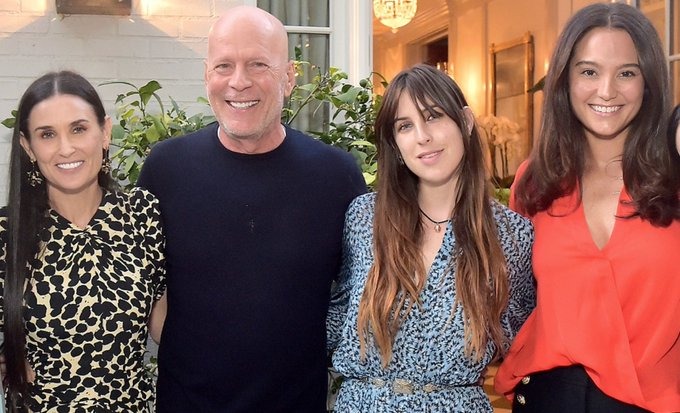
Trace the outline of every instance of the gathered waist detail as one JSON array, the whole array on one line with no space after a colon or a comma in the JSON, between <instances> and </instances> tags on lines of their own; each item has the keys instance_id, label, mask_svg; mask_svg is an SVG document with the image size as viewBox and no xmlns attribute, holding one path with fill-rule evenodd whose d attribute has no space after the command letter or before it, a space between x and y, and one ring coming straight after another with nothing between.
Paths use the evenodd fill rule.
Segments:
<instances>
[{"instance_id":1,"label":"gathered waist detail","mask_svg":"<svg viewBox=\"0 0 680 413\"><path fill-rule=\"evenodd\" d=\"M390 388L397 394L402 394L406 395L418 392L431 393L444 390L448 390L458 388L477 387L481 387L480 382L460 384L438 384L432 383L420 384L409 380L397 378L392 380L388 379L373 377L364 377L360 378L346 378L352 380L356 380L361 382L370 384L378 388Z\"/></svg>"}]
</instances>

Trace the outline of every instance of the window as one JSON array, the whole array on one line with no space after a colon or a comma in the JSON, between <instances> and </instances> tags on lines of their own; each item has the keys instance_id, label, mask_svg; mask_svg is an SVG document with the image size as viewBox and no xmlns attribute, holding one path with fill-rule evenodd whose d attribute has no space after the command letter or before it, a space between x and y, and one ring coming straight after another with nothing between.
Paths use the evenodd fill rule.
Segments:
<instances>
[{"instance_id":1,"label":"window","mask_svg":"<svg viewBox=\"0 0 680 413\"><path fill-rule=\"evenodd\" d=\"M372 64L371 56L372 34L372 14L371 3L364 0L256 0L256 6L268 11L280 19L286 27L289 37L289 49L293 55L298 49L300 60L309 62L312 66L309 71L298 80L298 84L308 83L318 70L326 71L331 65L348 73L350 82L357 85L359 80L370 75ZM291 126L304 131L321 130L328 121L329 114L327 110L320 112L312 113L308 111L298 118Z\"/></svg>"},{"instance_id":2,"label":"window","mask_svg":"<svg viewBox=\"0 0 680 413\"><path fill-rule=\"evenodd\" d=\"M290 57L294 59L309 62L310 66L305 68L304 72L297 80L298 85L308 83L319 71L324 72L329 68L330 38L329 0L314 0L310 1L302 0L283 1L277 0L257 0L257 6L268 11L284 23L288 32ZM329 118L329 109L325 107L318 111L308 105L292 123L293 127L305 131L322 131Z\"/></svg>"},{"instance_id":3,"label":"window","mask_svg":"<svg viewBox=\"0 0 680 413\"><path fill-rule=\"evenodd\" d=\"M669 64L670 81L673 100L675 104L680 103L680 0L638 0L633 3L651 20L663 42Z\"/></svg>"},{"instance_id":4,"label":"window","mask_svg":"<svg viewBox=\"0 0 680 413\"><path fill-rule=\"evenodd\" d=\"M294 50L300 55L291 57L306 61L323 70L328 69L330 47L329 42L331 32L329 10L329 0L315 0L311 1L301 0L286 1L274 0L257 0L257 6L268 11L281 20L286 27L289 35L289 49L292 54Z\"/></svg>"}]
</instances>

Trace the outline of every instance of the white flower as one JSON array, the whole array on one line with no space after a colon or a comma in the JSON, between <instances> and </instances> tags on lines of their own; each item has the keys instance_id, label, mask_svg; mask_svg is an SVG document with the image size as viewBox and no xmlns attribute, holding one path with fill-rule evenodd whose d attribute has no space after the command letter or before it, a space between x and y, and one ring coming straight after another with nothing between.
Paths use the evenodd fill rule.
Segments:
<instances>
[{"instance_id":1,"label":"white flower","mask_svg":"<svg viewBox=\"0 0 680 413\"><path fill-rule=\"evenodd\" d=\"M491 163L496 175L496 159L497 151L500 155L500 162L502 166L504 176L507 175L507 170L508 158L510 153L515 153L518 145L517 144L521 137L520 134L521 129L520 125L504 116L496 116L491 114L481 116L476 119L476 123L478 127L486 136L489 147L491 158Z\"/></svg>"},{"instance_id":2,"label":"white flower","mask_svg":"<svg viewBox=\"0 0 680 413\"><path fill-rule=\"evenodd\" d=\"M481 128L485 130L489 130L493 127L496 122L496 117L493 115L484 115L477 118L477 125Z\"/></svg>"}]
</instances>

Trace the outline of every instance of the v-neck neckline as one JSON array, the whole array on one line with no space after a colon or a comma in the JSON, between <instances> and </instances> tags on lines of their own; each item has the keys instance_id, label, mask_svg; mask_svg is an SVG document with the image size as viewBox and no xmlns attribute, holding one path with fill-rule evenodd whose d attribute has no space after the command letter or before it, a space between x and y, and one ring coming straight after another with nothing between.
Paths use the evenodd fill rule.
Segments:
<instances>
[{"instance_id":1,"label":"v-neck neckline","mask_svg":"<svg viewBox=\"0 0 680 413\"><path fill-rule=\"evenodd\" d=\"M87 230L92 227L95 223L95 221L99 219L102 209L111 193L103 188L102 193L101 199L98 206L88 221L87 225L85 227L81 227L73 223L73 222L66 218L53 208L49 208L48 213L53 218L60 228L70 228L74 230L82 232Z\"/></svg>"}]
</instances>

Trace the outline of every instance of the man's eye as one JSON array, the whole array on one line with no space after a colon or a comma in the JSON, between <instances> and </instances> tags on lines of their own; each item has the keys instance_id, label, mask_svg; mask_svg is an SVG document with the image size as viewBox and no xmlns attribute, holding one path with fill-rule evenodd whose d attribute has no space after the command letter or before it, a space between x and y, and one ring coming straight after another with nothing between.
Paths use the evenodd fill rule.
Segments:
<instances>
[{"instance_id":1,"label":"man's eye","mask_svg":"<svg viewBox=\"0 0 680 413\"><path fill-rule=\"evenodd\" d=\"M213 71L219 74L227 74L231 72L233 67L229 64L217 64L213 69Z\"/></svg>"},{"instance_id":2,"label":"man's eye","mask_svg":"<svg viewBox=\"0 0 680 413\"><path fill-rule=\"evenodd\" d=\"M249 65L249 70L253 73L262 73L268 70L270 66L268 64L261 62L254 62Z\"/></svg>"}]
</instances>

